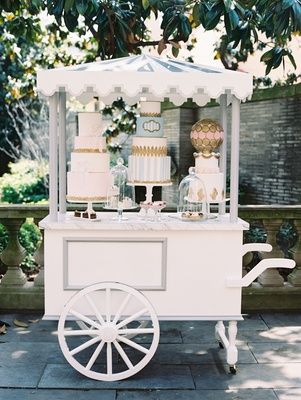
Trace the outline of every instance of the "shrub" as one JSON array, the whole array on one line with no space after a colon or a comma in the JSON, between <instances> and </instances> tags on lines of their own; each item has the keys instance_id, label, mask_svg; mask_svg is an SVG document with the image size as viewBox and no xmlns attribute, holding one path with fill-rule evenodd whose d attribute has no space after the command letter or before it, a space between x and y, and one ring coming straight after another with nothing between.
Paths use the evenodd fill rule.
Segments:
<instances>
[{"instance_id":1,"label":"shrub","mask_svg":"<svg viewBox=\"0 0 301 400\"><path fill-rule=\"evenodd\" d=\"M4 202L16 204L29 203L34 203L39 202L48 198L48 167L46 162L40 162L32 160L21 159L21 160L15 163L9 163L10 172L3 175L0 179L0 187L1 201Z\"/></svg>"}]
</instances>

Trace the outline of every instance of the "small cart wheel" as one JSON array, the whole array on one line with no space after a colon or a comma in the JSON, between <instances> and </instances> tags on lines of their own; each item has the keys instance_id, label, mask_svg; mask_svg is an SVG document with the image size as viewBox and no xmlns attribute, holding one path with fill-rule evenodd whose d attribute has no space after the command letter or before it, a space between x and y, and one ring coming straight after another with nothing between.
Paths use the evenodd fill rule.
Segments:
<instances>
[{"instance_id":1,"label":"small cart wheel","mask_svg":"<svg viewBox=\"0 0 301 400\"><path fill-rule=\"evenodd\" d=\"M234 375L238 372L237 371L235 364L234 366L229 366L229 370L232 375Z\"/></svg>"},{"instance_id":2,"label":"small cart wheel","mask_svg":"<svg viewBox=\"0 0 301 400\"><path fill-rule=\"evenodd\" d=\"M74 295L65 306L59 320L58 329L58 337L61 350L69 364L79 372L84 375L95 380L110 381L122 380L135 374L147 365L156 351L159 341L159 322L152 305L142 293L135 289L123 284L112 282L104 282L89 286ZM88 305L89 313L85 312ZM146 328L146 321L150 323ZM114 364L115 359L119 361Z\"/></svg>"}]
</instances>

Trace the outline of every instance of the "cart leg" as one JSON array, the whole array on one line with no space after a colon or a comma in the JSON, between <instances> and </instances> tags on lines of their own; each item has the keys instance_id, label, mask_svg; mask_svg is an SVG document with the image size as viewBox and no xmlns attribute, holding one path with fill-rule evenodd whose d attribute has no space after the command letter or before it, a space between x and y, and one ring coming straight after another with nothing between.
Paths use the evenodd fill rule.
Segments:
<instances>
[{"instance_id":1,"label":"cart leg","mask_svg":"<svg viewBox=\"0 0 301 400\"><path fill-rule=\"evenodd\" d=\"M223 337L224 339L226 338L225 331L225 327L223 321L218 321L215 326L215 337L218 342L220 348L224 348Z\"/></svg>"},{"instance_id":2,"label":"cart leg","mask_svg":"<svg viewBox=\"0 0 301 400\"><path fill-rule=\"evenodd\" d=\"M229 364L230 372L234 374L236 373L236 364L238 357L238 353L237 348L235 342L236 342L237 330L237 321L229 321L228 332L229 341L229 345L227 348L227 363Z\"/></svg>"}]
</instances>

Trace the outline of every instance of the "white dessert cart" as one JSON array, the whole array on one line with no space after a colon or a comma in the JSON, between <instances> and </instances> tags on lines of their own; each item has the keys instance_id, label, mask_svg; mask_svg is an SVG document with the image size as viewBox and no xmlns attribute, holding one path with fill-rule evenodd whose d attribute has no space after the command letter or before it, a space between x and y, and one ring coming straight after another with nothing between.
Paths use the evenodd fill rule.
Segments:
<instances>
[{"instance_id":1,"label":"white dessert cart","mask_svg":"<svg viewBox=\"0 0 301 400\"><path fill-rule=\"evenodd\" d=\"M234 373L238 355L235 341L237 330L237 321L243 319L241 313L241 288L250 284L267 267L295 267L292 260L277 259L263 260L250 272L242 278L242 256L249 251L271 251L269 244L243 245L243 232L249 225L238 217L238 186L240 102L252 94L252 77L246 74L144 55L38 72L38 90L50 99L50 214L39 224L45 231L45 319L59 319L58 333L61 349L68 362L79 372L93 379L110 381L124 379L138 372L149 362L156 350L159 340L159 320L216 320L215 337L226 350L230 371ZM132 212L126 222L112 222L110 213L99 213L101 221L75 221L66 211L66 94L77 97L84 102L97 95L106 105L121 96L132 105L142 97L162 102L166 97L179 106L189 97L201 107L211 99L216 99L220 102L221 122L225 132L225 139L221 149L221 170L226 176L227 122L227 106L232 103L231 144L231 171L230 215L225 213L225 203L220 204L218 218L200 222L183 222L167 217L161 222L143 222ZM224 321L229 321L228 333L225 329Z\"/></svg>"}]
</instances>

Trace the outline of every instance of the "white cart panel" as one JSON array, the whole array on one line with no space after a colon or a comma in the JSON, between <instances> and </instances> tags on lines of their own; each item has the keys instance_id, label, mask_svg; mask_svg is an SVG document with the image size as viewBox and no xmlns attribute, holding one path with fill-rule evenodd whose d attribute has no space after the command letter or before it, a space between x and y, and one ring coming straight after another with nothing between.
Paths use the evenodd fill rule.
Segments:
<instances>
[{"instance_id":1,"label":"white cart panel","mask_svg":"<svg viewBox=\"0 0 301 400\"><path fill-rule=\"evenodd\" d=\"M130 215L129 221L120 223L112 222L109 214L102 214L103 221L97 222L74 221L68 217L63 221L51 223L45 220L40 225L45 228L45 277L47 284L45 288L45 318L58 318L64 305L77 290L77 288L102 281L117 281L142 289L161 319L222 319L241 318L241 287L226 287L227 277L242 277L242 239L243 229L247 229L247 224L240 220L237 224L229 223L228 215L201 223L190 223L169 219L164 222L141 222L135 214ZM81 311L89 315L89 306Z\"/></svg>"}]
</instances>

